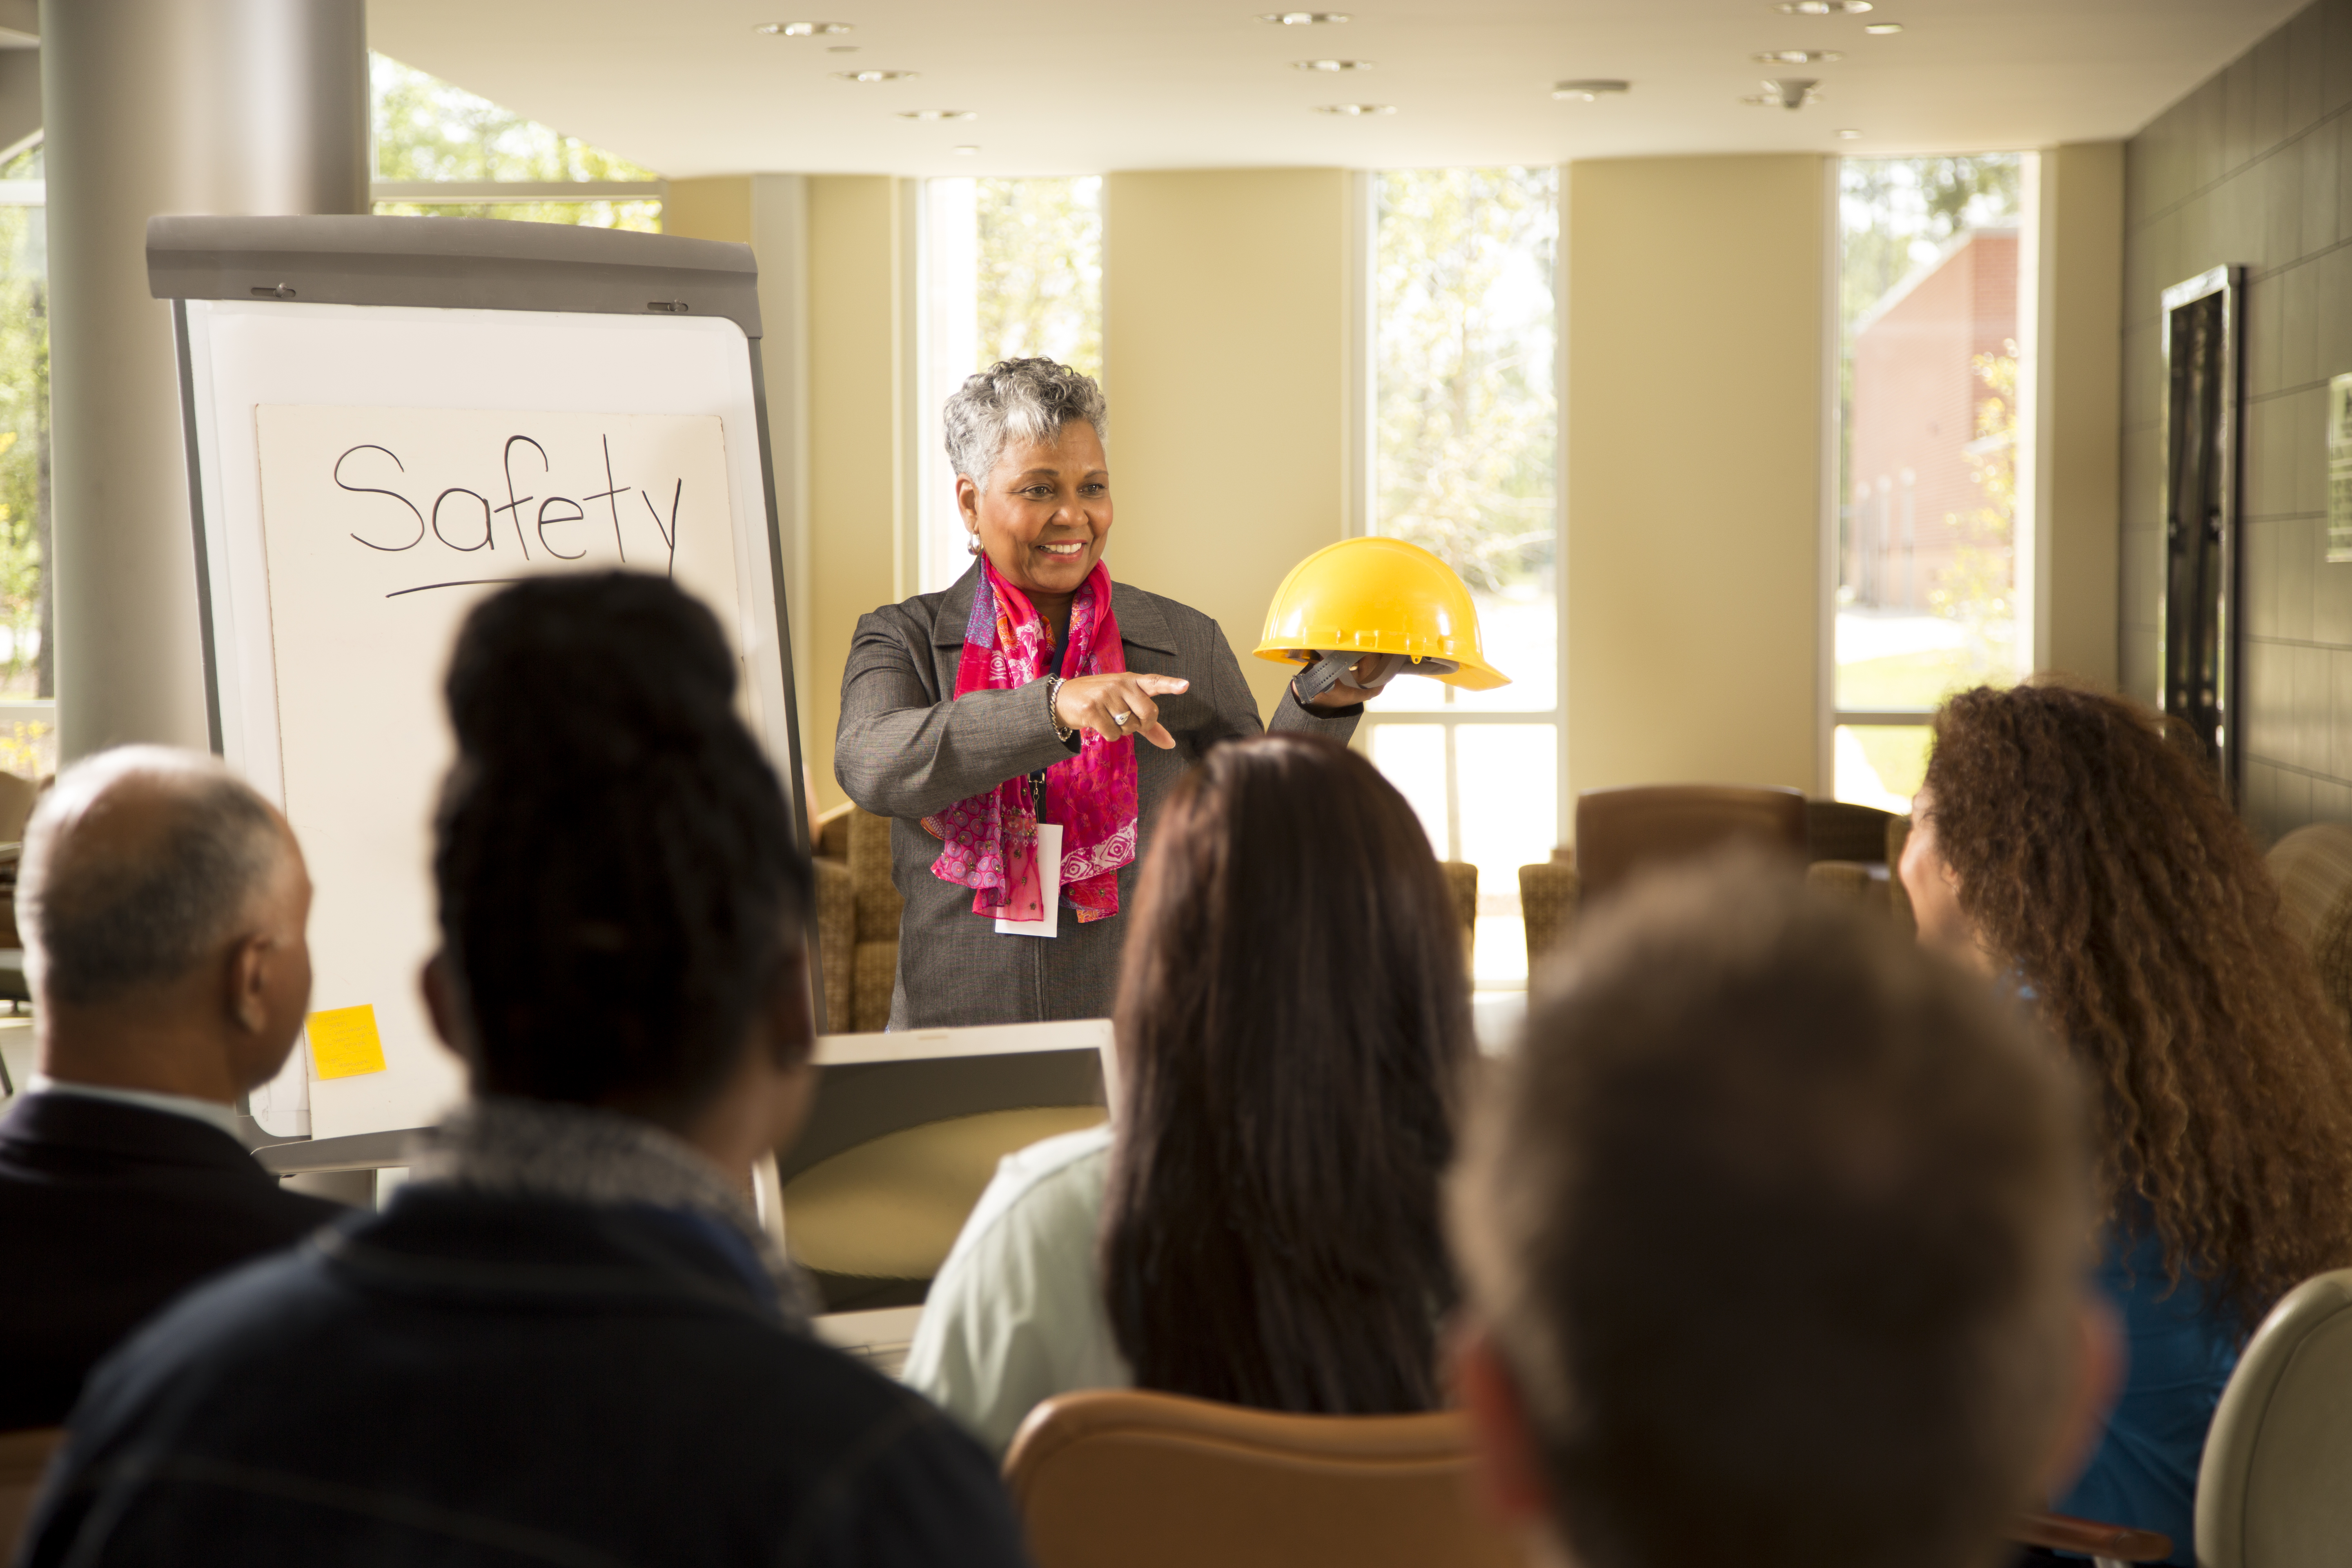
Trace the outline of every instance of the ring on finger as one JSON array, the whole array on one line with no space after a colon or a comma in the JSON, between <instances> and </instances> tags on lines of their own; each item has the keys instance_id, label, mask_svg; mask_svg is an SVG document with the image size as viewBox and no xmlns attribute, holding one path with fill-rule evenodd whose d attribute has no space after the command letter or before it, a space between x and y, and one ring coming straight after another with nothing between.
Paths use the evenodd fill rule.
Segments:
<instances>
[{"instance_id":1,"label":"ring on finger","mask_svg":"<svg viewBox=\"0 0 2352 1568\"><path fill-rule=\"evenodd\" d=\"M1129 712L1114 712L1111 717L1115 725L1123 728L1133 721L1132 716Z\"/></svg>"}]
</instances>

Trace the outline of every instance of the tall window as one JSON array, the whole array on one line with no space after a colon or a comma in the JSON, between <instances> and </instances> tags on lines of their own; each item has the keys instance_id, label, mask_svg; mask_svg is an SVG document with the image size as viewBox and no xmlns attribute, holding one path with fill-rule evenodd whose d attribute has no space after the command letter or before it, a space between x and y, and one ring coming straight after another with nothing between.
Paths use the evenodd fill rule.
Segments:
<instances>
[{"instance_id":1,"label":"tall window","mask_svg":"<svg viewBox=\"0 0 2352 1568\"><path fill-rule=\"evenodd\" d=\"M1925 771L1928 714L1956 689L2015 680L2031 658L2031 616L2018 563L2031 523L2018 484L2026 430L2019 423L2021 373L2031 374L2029 275L2021 270L2031 244L2031 154L1847 160L1841 163L1841 403L1834 660L1833 779L1837 797L1906 812Z\"/></svg>"},{"instance_id":2,"label":"tall window","mask_svg":"<svg viewBox=\"0 0 2352 1568\"><path fill-rule=\"evenodd\" d=\"M922 351L917 566L920 592L949 586L971 563L954 498L955 476L943 450L940 409L968 376L1003 358L1050 357L1096 377L1101 374L1102 231L1099 176L1070 178L998 179L943 178L924 183L919 230Z\"/></svg>"},{"instance_id":3,"label":"tall window","mask_svg":"<svg viewBox=\"0 0 2352 1568\"><path fill-rule=\"evenodd\" d=\"M1377 436L1373 531L1425 546L1446 561L1472 588L1486 658L1512 681L1496 691L1471 693L1423 677L1401 677L1366 718L1370 757L1413 804L1439 854L1479 867L1478 982L1488 988L1524 985L1527 973L1517 868L1547 858L1560 837L1558 780L1559 730L1555 275L1558 223L1556 171L1547 167L1391 172L1378 176L1373 420Z\"/></svg>"},{"instance_id":4,"label":"tall window","mask_svg":"<svg viewBox=\"0 0 2352 1568\"><path fill-rule=\"evenodd\" d=\"M659 231L663 184L649 171L527 119L450 83L379 54L371 56L375 212L385 215L475 216Z\"/></svg>"},{"instance_id":5,"label":"tall window","mask_svg":"<svg viewBox=\"0 0 2352 1568\"><path fill-rule=\"evenodd\" d=\"M38 133L0 154L0 769L31 778L53 772L57 763L54 714L53 618L47 565L50 551L50 446L44 160Z\"/></svg>"}]
</instances>

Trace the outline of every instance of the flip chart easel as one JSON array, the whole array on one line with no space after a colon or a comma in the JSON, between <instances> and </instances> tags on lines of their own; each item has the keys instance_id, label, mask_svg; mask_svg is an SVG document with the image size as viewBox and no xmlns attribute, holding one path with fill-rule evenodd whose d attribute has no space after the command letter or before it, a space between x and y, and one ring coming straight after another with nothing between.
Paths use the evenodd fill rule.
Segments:
<instances>
[{"instance_id":1,"label":"flip chart easel","mask_svg":"<svg viewBox=\"0 0 2352 1568\"><path fill-rule=\"evenodd\" d=\"M747 246L488 218L155 217L148 227L151 291L172 301L185 419L212 745L287 814L310 861L315 1013L286 1073L254 1097L254 1116L273 1134L340 1137L428 1125L463 1092L460 1064L431 1036L416 977L436 942L428 853L432 800L453 752L439 696L452 637L467 610L503 583L541 573L625 567L668 575L709 604L742 662L742 712L782 778L806 848L796 708L760 356L756 267Z\"/></svg>"}]
</instances>

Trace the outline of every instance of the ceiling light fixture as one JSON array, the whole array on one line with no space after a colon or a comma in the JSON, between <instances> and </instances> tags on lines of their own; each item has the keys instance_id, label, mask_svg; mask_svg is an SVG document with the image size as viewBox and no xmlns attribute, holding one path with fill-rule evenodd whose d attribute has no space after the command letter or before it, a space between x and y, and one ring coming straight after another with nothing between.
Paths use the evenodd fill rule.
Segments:
<instances>
[{"instance_id":1,"label":"ceiling light fixture","mask_svg":"<svg viewBox=\"0 0 2352 1568\"><path fill-rule=\"evenodd\" d=\"M1314 26L1343 24L1353 19L1349 13L1290 11L1258 15L1257 19L1263 23L1285 26Z\"/></svg>"},{"instance_id":2,"label":"ceiling light fixture","mask_svg":"<svg viewBox=\"0 0 2352 1568\"><path fill-rule=\"evenodd\" d=\"M1855 140L1864 137L1864 132L1861 129L1846 128L1836 130L1835 135L1842 140Z\"/></svg>"},{"instance_id":3,"label":"ceiling light fixture","mask_svg":"<svg viewBox=\"0 0 2352 1568\"><path fill-rule=\"evenodd\" d=\"M1622 94L1630 90L1630 81L1612 79L1595 79L1556 82L1549 95L1556 100L1569 101L1594 101L1603 94Z\"/></svg>"},{"instance_id":4,"label":"ceiling light fixture","mask_svg":"<svg viewBox=\"0 0 2352 1568\"><path fill-rule=\"evenodd\" d=\"M1864 33L1874 36L1890 36L1902 33L1905 29L1904 25L1899 23L1883 22L1872 24L1866 24L1864 27Z\"/></svg>"},{"instance_id":5,"label":"ceiling light fixture","mask_svg":"<svg viewBox=\"0 0 2352 1568\"><path fill-rule=\"evenodd\" d=\"M1364 117L1394 114L1396 106L1384 104L1344 103L1313 106L1312 112L1342 117Z\"/></svg>"},{"instance_id":6,"label":"ceiling light fixture","mask_svg":"<svg viewBox=\"0 0 2352 1568\"><path fill-rule=\"evenodd\" d=\"M978 119L977 111L966 110L940 110L932 109L899 112L898 117L915 121L961 121Z\"/></svg>"},{"instance_id":7,"label":"ceiling light fixture","mask_svg":"<svg viewBox=\"0 0 2352 1568\"><path fill-rule=\"evenodd\" d=\"M1366 60L1324 58L1291 62L1296 69L1319 72L1359 72L1375 68L1375 63Z\"/></svg>"},{"instance_id":8,"label":"ceiling light fixture","mask_svg":"<svg viewBox=\"0 0 2352 1568\"><path fill-rule=\"evenodd\" d=\"M800 37L845 34L853 30L853 25L829 21L795 21L758 25L752 30L761 35Z\"/></svg>"},{"instance_id":9,"label":"ceiling light fixture","mask_svg":"<svg viewBox=\"0 0 2352 1568\"><path fill-rule=\"evenodd\" d=\"M1750 105L1784 108L1794 111L1818 100L1818 82L1808 79L1783 79L1778 80L1767 79L1762 84L1765 90L1760 94L1743 97L1740 101Z\"/></svg>"},{"instance_id":10,"label":"ceiling light fixture","mask_svg":"<svg viewBox=\"0 0 2352 1568\"><path fill-rule=\"evenodd\" d=\"M1871 0L1782 0L1775 8L1784 15L1822 16L1866 13L1874 8Z\"/></svg>"},{"instance_id":11,"label":"ceiling light fixture","mask_svg":"<svg viewBox=\"0 0 2352 1568\"><path fill-rule=\"evenodd\" d=\"M838 79L859 83L871 83L888 82L915 78L919 73L909 70L866 69L852 72L838 72L831 73Z\"/></svg>"},{"instance_id":12,"label":"ceiling light fixture","mask_svg":"<svg viewBox=\"0 0 2352 1568\"><path fill-rule=\"evenodd\" d=\"M1843 58L1842 53L1834 50L1814 50L1791 49L1762 52L1754 55L1750 58L1759 63L1801 65L1835 62Z\"/></svg>"}]
</instances>

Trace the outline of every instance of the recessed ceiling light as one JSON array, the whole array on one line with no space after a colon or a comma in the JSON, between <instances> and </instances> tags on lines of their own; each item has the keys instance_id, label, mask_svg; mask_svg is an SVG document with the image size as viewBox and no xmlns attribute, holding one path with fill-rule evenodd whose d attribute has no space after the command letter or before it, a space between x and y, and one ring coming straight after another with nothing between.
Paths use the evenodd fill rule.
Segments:
<instances>
[{"instance_id":1,"label":"recessed ceiling light","mask_svg":"<svg viewBox=\"0 0 2352 1568\"><path fill-rule=\"evenodd\" d=\"M1890 36L1902 33L1905 29L1902 23L1882 22L1872 24L1866 24L1864 28L1865 34L1875 36Z\"/></svg>"},{"instance_id":2,"label":"recessed ceiling light","mask_svg":"<svg viewBox=\"0 0 2352 1568\"><path fill-rule=\"evenodd\" d=\"M1853 140L1862 138L1864 133L1863 130L1851 128L1843 128L1836 131L1835 135L1842 140Z\"/></svg>"},{"instance_id":3,"label":"recessed ceiling light","mask_svg":"<svg viewBox=\"0 0 2352 1568\"><path fill-rule=\"evenodd\" d=\"M1775 8L1783 14L1793 15L1820 16L1865 13L1874 8L1871 0L1782 0Z\"/></svg>"},{"instance_id":4,"label":"recessed ceiling light","mask_svg":"<svg viewBox=\"0 0 2352 1568\"><path fill-rule=\"evenodd\" d=\"M1622 79L1597 79L1557 82L1549 94L1554 100L1577 101L1593 101L1604 94L1621 94L1629 91L1630 82Z\"/></svg>"},{"instance_id":5,"label":"recessed ceiling light","mask_svg":"<svg viewBox=\"0 0 2352 1568\"><path fill-rule=\"evenodd\" d=\"M1313 106L1313 112L1345 117L1360 117L1394 114L1396 106L1383 104L1345 103Z\"/></svg>"},{"instance_id":6,"label":"recessed ceiling light","mask_svg":"<svg viewBox=\"0 0 2352 1568\"><path fill-rule=\"evenodd\" d=\"M853 30L853 25L828 21L795 21L758 25L753 30L763 35L799 37L845 34Z\"/></svg>"},{"instance_id":7,"label":"recessed ceiling light","mask_svg":"<svg viewBox=\"0 0 2352 1568\"><path fill-rule=\"evenodd\" d=\"M1312 26L1343 24L1352 19L1349 13L1290 11L1276 13L1260 14L1257 19L1264 23L1286 26Z\"/></svg>"},{"instance_id":8,"label":"recessed ceiling light","mask_svg":"<svg viewBox=\"0 0 2352 1568\"><path fill-rule=\"evenodd\" d=\"M931 109L899 112L898 117L916 121L955 121L977 120L977 111L966 110L942 110Z\"/></svg>"},{"instance_id":9,"label":"recessed ceiling light","mask_svg":"<svg viewBox=\"0 0 2352 1568\"><path fill-rule=\"evenodd\" d=\"M1374 63L1367 60L1323 58L1291 62L1297 69L1322 72L1359 72L1374 68Z\"/></svg>"},{"instance_id":10,"label":"recessed ceiling light","mask_svg":"<svg viewBox=\"0 0 2352 1568\"><path fill-rule=\"evenodd\" d=\"M959 155L976 155L982 150L977 145L966 144L955 146L951 149L952 153Z\"/></svg>"},{"instance_id":11,"label":"recessed ceiling light","mask_svg":"<svg viewBox=\"0 0 2352 1568\"><path fill-rule=\"evenodd\" d=\"M1756 62L1773 64L1798 64L1833 63L1843 58L1842 53L1834 50L1815 50L1791 49L1757 53L1751 57Z\"/></svg>"},{"instance_id":12,"label":"recessed ceiling light","mask_svg":"<svg viewBox=\"0 0 2352 1568\"><path fill-rule=\"evenodd\" d=\"M1778 80L1768 79L1762 83L1764 92L1744 97L1739 100L1749 105L1778 107L1796 110L1818 100L1817 81L1802 79L1785 79Z\"/></svg>"},{"instance_id":13,"label":"recessed ceiling light","mask_svg":"<svg viewBox=\"0 0 2352 1568\"><path fill-rule=\"evenodd\" d=\"M858 83L871 83L888 82L915 78L919 73L908 70L867 69L852 72L832 72L836 79Z\"/></svg>"}]
</instances>

